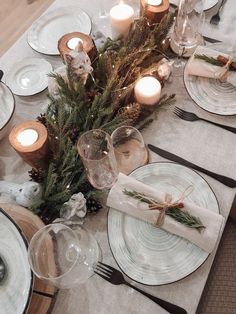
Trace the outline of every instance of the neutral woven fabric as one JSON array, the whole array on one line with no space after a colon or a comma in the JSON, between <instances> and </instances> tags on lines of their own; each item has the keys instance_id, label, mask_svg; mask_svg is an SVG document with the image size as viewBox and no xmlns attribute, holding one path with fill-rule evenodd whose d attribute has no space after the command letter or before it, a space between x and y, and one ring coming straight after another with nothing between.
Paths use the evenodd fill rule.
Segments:
<instances>
[{"instance_id":1,"label":"neutral woven fabric","mask_svg":"<svg viewBox=\"0 0 236 314\"><path fill-rule=\"evenodd\" d=\"M198 307L197 314L236 314L236 224L229 220L228 220L214 262L200 302Z\"/></svg>"}]
</instances>

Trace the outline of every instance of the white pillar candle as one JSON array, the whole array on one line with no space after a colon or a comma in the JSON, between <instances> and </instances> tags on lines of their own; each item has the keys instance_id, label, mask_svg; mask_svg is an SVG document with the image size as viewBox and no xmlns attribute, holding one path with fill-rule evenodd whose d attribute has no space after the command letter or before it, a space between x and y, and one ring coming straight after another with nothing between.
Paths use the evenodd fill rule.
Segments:
<instances>
[{"instance_id":1,"label":"white pillar candle","mask_svg":"<svg viewBox=\"0 0 236 314\"><path fill-rule=\"evenodd\" d=\"M147 4L150 5L154 6L158 6L162 4L162 0L147 0Z\"/></svg>"},{"instance_id":2,"label":"white pillar candle","mask_svg":"<svg viewBox=\"0 0 236 314\"><path fill-rule=\"evenodd\" d=\"M134 11L132 7L126 4L121 3L111 8L110 13L110 21L112 28L112 33L113 39L117 38L121 36L125 37L128 33L133 22L134 18Z\"/></svg>"},{"instance_id":3,"label":"white pillar candle","mask_svg":"<svg viewBox=\"0 0 236 314\"><path fill-rule=\"evenodd\" d=\"M32 129L25 129L25 130L19 133L18 132L17 138L16 136L18 142L23 146L29 146L33 144L37 141L38 137L38 134L36 130Z\"/></svg>"},{"instance_id":4,"label":"white pillar candle","mask_svg":"<svg viewBox=\"0 0 236 314\"><path fill-rule=\"evenodd\" d=\"M72 49L73 50L75 49L79 41L80 42L83 44L83 40L77 37L73 37L75 38L71 38L67 43L68 48Z\"/></svg>"},{"instance_id":5,"label":"white pillar candle","mask_svg":"<svg viewBox=\"0 0 236 314\"><path fill-rule=\"evenodd\" d=\"M155 78L150 76L148 76L140 79L139 79L135 85L134 90L134 94L136 99L138 103L146 105L153 105L159 101L161 93L161 85L159 81Z\"/></svg>"}]
</instances>

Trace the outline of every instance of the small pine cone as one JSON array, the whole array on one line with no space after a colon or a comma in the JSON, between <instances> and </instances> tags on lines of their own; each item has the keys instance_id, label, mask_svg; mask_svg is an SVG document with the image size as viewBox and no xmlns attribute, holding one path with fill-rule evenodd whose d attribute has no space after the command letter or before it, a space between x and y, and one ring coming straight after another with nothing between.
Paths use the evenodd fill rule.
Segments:
<instances>
[{"instance_id":1,"label":"small pine cone","mask_svg":"<svg viewBox=\"0 0 236 314\"><path fill-rule=\"evenodd\" d=\"M40 114L37 118L36 117L37 121L41 123L42 123L45 127L47 123L46 119L46 115L45 114Z\"/></svg>"},{"instance_id":2,"label":"small pine cone","mask_svg":"<svg viewBox=\"0 0 236 314\"><path fill-rule=\"evenodd\" d=\"M141 108L140 104L136 103L131 103L119 109L118 114L122 119L127 120L125 119L132 121L132 123L134 126L139 117L141 112Z\"/></svg>"},{"instance_id":3,"label":"small pine cone","mask_svg":"<svg viewBox=\"0 0 236 314\"><path fill-rule=\"evenodd\" d=\"M74 127L71 132L71 134L70 138L73 143L75 143L78 137L79 133L79 132L78 128Z\"/></svg>"},{"instance_id":4,"label":"small pine cone","mask_svg":"<svg viewBox=\"0 0 236 314\"><path fill-rule=\"evenodd\" d=\"M86 205L88 213L97 213L102 207L101 203L98 201L92 198L88 198L86 202Z\"/></svg>"},{"instance_id":5,"label":"small pine cone","mask_svg":"<svg viewBox=\"0 0 236 314\"><path fill-rule=\"evenodd\" d=\"M42 183L44 178L45 173L43 169L41 168L32 168L32 169L28 171L30 177L32 181L39 183Z\"/></svg>"}]
</instances>

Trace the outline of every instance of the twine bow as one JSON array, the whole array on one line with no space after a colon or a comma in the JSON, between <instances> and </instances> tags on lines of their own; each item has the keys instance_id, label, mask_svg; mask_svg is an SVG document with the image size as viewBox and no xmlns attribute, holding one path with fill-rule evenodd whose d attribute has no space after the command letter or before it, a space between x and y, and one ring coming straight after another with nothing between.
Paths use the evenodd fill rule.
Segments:
<instances>
[{"instance_id":1,"label":"twine bow","mask_svg":"<svg viewBox=\"0 0 236 314\"><path fill-rule=\"evenodd\" d=\"M157 200L150 199L149 209L151 210L155 210L156 209L160 211L160 213L157 220L156 225L160 227L161 226L164 224L165 219L166 211L171 208L177 208L182 209L184 206L183 200L190 194L192 193L193 189L194 189L192 185L190 185L183 191L178 199L173 201L173 200L172 196L168 193L165 193L165 197L164 202L161 203L156 201Z\"/></svg>"},{"instance_id":2,"label":"twine bow","mask_svg":"<svg viewBox=\"0 0 236 314\"><path fill-rule=\"evenodd\" d=\"M228 59L227 63L223 66L223 74L222 72L219 76L220 81L225 82L226 82L228 75L231 63L233 62L233 57L229 56Z\"/></svg>"}]
</instances>

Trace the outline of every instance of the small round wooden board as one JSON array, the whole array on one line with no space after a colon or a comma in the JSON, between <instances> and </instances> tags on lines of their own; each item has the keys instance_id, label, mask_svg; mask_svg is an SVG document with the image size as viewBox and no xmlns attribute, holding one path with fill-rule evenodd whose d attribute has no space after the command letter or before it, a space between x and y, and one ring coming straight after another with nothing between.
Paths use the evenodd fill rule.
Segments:
<instances>
[{"instance_id":1,"label":"small round wooden board","mask_svg":"<svg viewBox=\"0 0 236 314\"><path fill-rule=\"evenodd\" d=\"M28 241L29 242L34 234L41 228L45 225L40 218L29 210L25 208L15 204L4 203L0 203L0 207L15 220L23 232ZM33 292L30 303L27 313L30 314L43 314L50 313L52 307L54 303L54 299ZM34 283L33 290L36 291L49 294L54 295L56 291L56 288L35 277L34 278Z\"/></svg>"}]
</instances>

